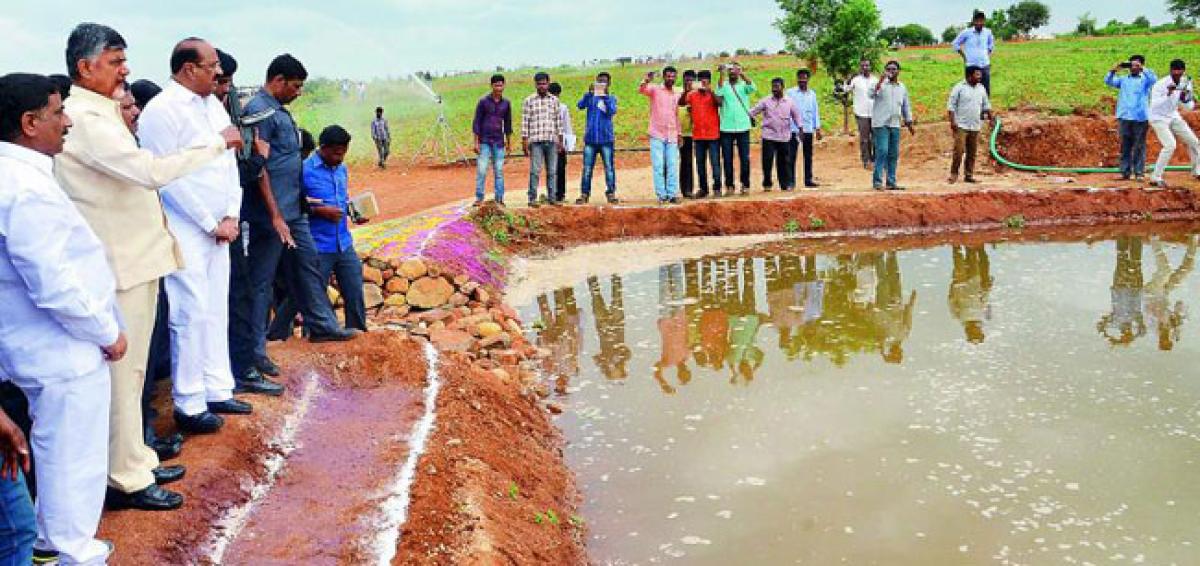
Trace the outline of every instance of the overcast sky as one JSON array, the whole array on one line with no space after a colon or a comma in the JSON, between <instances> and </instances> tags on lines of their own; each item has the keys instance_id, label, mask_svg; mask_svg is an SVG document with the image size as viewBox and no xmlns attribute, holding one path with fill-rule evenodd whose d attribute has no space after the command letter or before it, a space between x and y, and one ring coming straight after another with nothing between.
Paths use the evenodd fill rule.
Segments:
<instances>
[{"instance_id":1,"label":"overcast sky","mask_svg":"<svg viewBox=\"0 0 1200 566\"><path fill-rule=\"evenodd\" d=\"M731 51L739 47L780 49L784 41L771 24L780 15L775 0L608 0L588 4L555 0L359 0L271 2L213 0L194 2L137 0L79 1L57 0L4 0L5 9L0 15L0 71L63 72L65 39L76 22L95 21L117 28L130 44L129 59L135 78L166 78L170 48L177 40L190 35L202 36L240 59L239 83L257 82L272 56L288 51L300 58L313 76L361 78L402 75L415 70L463 70L491 68L500 65L577 63L585 59L656 54ZM1049 0L1053 20L1041 33L1072 30L1080 14L1089 11L1102 23L1114 18L1127 21L1144 14L1155 24L1170 20L1163 0ZM987 11L1012 4L1017 0L950 2L943 0L877 0L886 26L917 21L939 34L948 25L967 20L975 6Z\"/></svg>"}]
</instances>

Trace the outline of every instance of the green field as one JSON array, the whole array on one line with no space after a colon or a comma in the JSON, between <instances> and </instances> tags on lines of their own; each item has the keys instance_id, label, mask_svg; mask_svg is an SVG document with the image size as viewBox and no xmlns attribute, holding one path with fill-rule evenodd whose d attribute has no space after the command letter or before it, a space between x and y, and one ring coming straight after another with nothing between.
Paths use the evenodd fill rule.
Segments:
<instances>
[{"instance_id":1,"label":"green field","mask_svg":"<svg viewBox=\"0 0 1200 566\"><path fill-rule=\"evenodd\" d=\"M1195 32L1176 32L1163 34L1089 38L1070 38L998 44L993 60L993 104L999 109L1037 109L1053 114L1067 114L1077 108L1110 110L1116 93L1103 84L1104 73L1116 62L1136 53L1146 55L1149 67L1164 75L1169 59L1182 58L1194 66L1200 65L1200 43ZM370 82L366 101L359 102L355 93L343 100L334 81L313 80L306 87L306 95L293 104L293 111L302 126L316 134L323 127L336 122L348 128L356 140L351 149L351 160L370 160L375 155L368 128L376 105L387 107L393 133L393 159L409 160L437 119L437 107L417 84L404 80ZM615 65L608 67L564 67L545 69L564 88L564 99L572 108L599 70L607 70L613 74L613 91L622 104L615 124L619 148L644 146L648 107L636 89L644 73L655 66ZM911 48L889 54L903 63L903 79L909 86L918 120L926 122L944 120L944 100L951 86L961 78L961 60L945 46L930 48ZM446 115L455 136L469 152L471 145L471 122L476 101L490 90L487 82L490 72L435 79L433 87L444 99ZM769 94L769 80L779 75L792 84L795 70L806 63L789 55L739 58L763 95ZM532 76L535 69L505 70L508 83L507 97L514 103L514 125L519 128L520 101L533 91ZM821 108L825 129L841 128L841 108L828 99ZM684 60L673 64L680 69L716 68L717 60ZM813 87L819 92L832 92L832 81L819 69ZM576 131L582 138L583 112L572 114Z\"/></svg>"}]
</instances>

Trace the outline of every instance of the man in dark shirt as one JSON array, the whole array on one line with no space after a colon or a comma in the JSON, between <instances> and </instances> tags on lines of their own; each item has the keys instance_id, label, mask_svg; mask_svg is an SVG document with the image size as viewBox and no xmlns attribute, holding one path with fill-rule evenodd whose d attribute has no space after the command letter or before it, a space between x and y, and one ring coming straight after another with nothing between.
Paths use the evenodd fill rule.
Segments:
<instances>
[{"instance_id":1,"label":"man in dark shirt","mask_svg":"<svg viewBox=\"0 0 1200 566\"><path fill-rule=\"evenodd\" d=\"M503 166L506 148L510 146L512 131L512 114L510 102L503 97L505 78L501 75L492 75L490 83L492 90L490 94L481 98L477 104L472 128L475 138L475 151L477 155L476 206L484 201L487 171L490 164L493 169L494 185L494 196L497 204L503 206L504 189Z\"/></svg>"},{"instance_id":2,"label":"man in dark shirt","mask_svg":"<svg viewBox=\"0 0 1200 566\"><path fill-rule=\"evenodd\" d=\"M318 265L316 247L309 228L306 200L301 183L300 133L285 105L300 97L307 72L302 64L288 53L275 58L268 67L265 84L244 109L245 115L255 115L269 109L275 112L257 124L257 136L270 145L255 190L245 190L241 216L248 224L249 234L245 245L233 249L244 249L244 261L249 271L250 299L249 317L231 317L231 356L235 377L240 377L239 386L263 383L250 370L271 375L278 373L278 368L267 357L266 342L272 283L285 253L289 260L283 264L290 295L303 314L310 340L316 342L348 340L358 333L341 329L329 303Z\"/></svg>"}]
</instances>

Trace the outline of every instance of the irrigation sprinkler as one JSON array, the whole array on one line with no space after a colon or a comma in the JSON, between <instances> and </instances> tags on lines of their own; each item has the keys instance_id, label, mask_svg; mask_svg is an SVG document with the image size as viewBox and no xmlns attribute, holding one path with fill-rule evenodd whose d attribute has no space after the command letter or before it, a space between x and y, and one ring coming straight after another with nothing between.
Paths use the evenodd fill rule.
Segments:
<instances>
[{"instance_id":1,"label":"irrigation sprinkler","mask_svg":"<svg viewBox=\"0 0 1200 566\"><path fill-rule=\"evenodd\" d=\"M462 162L468 162L467 154L462 146L455 140L446 117L443 99L423 78L415 74L411 77L437 105L438 113L437 120L427 128L423 140L414 153L410 164L415 164L422 156L437 160L440 154L445 163Z\"/></svg>"}]
</instances>

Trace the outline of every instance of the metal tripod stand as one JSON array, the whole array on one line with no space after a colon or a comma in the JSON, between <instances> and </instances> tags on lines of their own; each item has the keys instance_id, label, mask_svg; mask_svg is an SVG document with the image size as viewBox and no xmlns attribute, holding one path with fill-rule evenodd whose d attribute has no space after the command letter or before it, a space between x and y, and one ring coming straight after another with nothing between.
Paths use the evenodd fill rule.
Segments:
<instances>
[{"instance_id":1,"label":"metal tripod stand","mask_svg":"<svg viewBox=\"0 0 1200 566\"><path fill-rule=\"evenodd\" d=\"M439 159L439 154L444 163L461 162L467 162L467 155L461 145L455 140L446 117L443 102L441 96L437 97L438 117L435 123L430 126L422 142L414 154L410 164L414 164L424 156L435 160Z\"/></svg>"}]
</instances>

